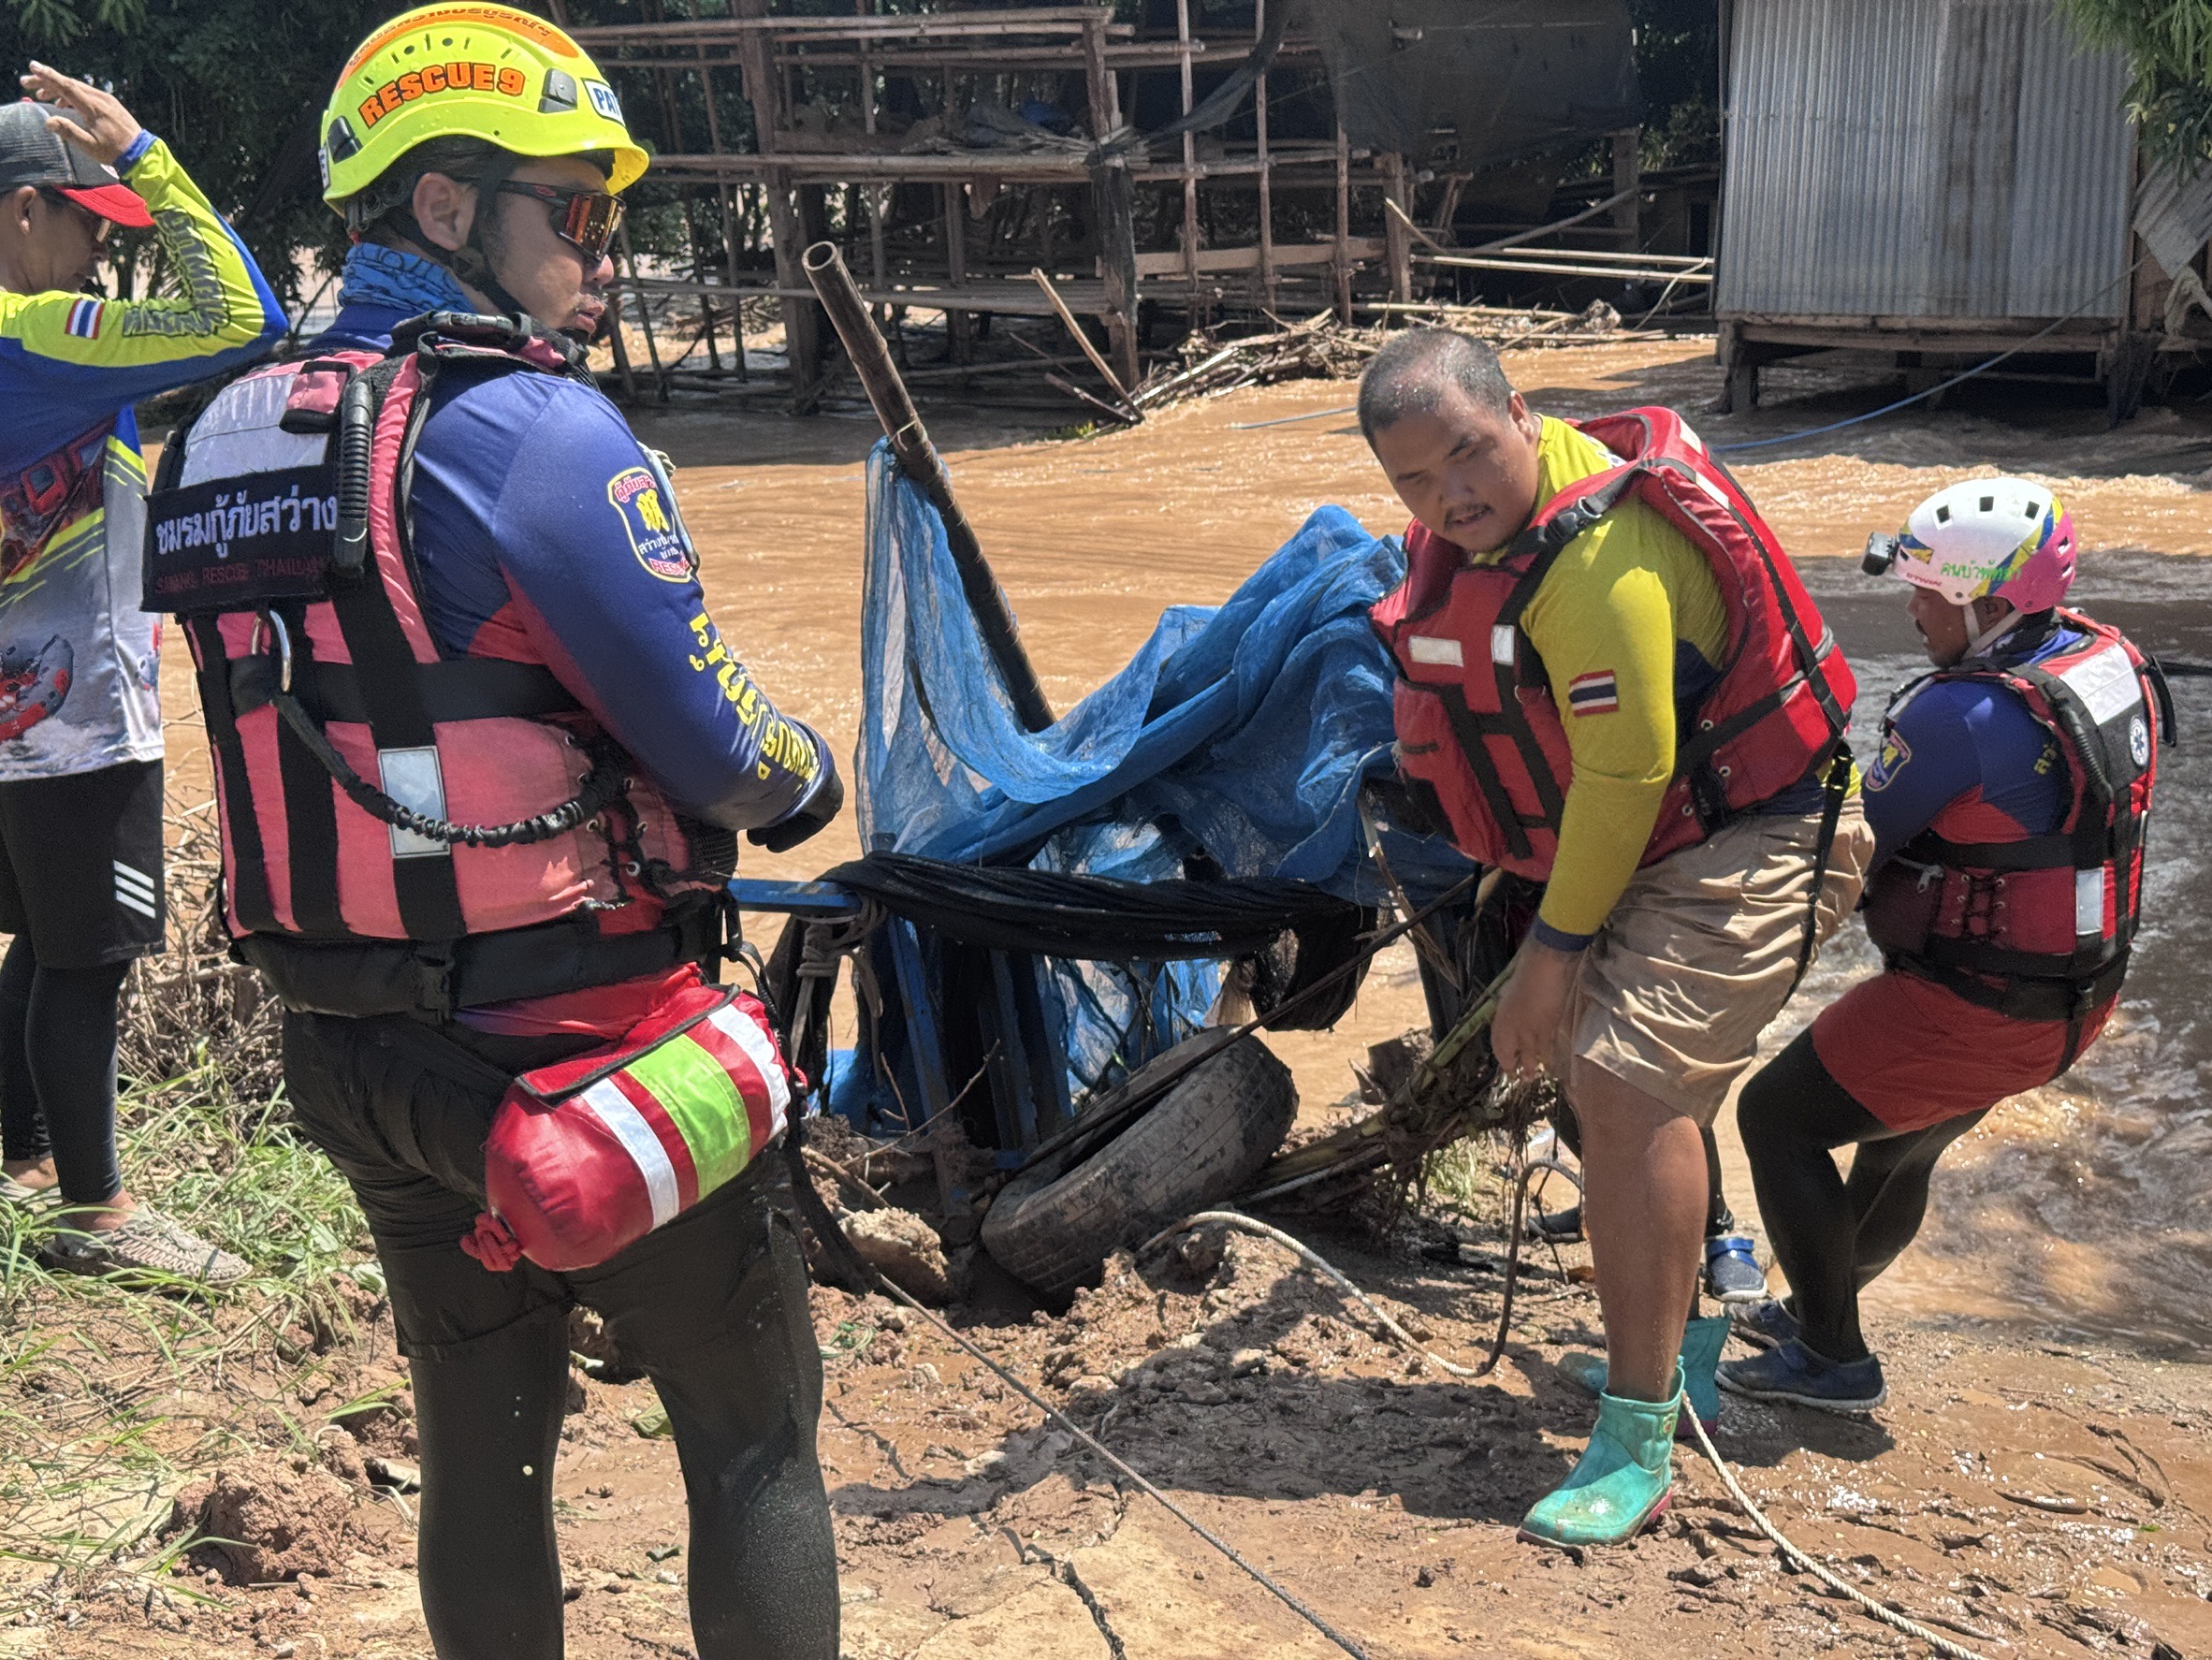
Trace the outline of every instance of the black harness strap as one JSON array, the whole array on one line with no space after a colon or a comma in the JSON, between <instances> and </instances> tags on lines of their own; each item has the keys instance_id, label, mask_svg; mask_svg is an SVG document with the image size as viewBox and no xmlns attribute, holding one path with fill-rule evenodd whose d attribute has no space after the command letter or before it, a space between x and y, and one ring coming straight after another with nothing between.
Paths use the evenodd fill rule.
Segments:
<instances>
[{"instance_id":1,"label":"black harness strap","mask_svg":"<svg viewBox=\"0 0 2212 1660\"><path fill-rule=\"evenodd\" d=\"M1795 993L1808 970L1817 945L1819 908L1842 808L1849 794L1855 763L1848 748L1841 748L1829 761L1824 786L1824 808L1816 845L1803 934L1796 969L1785 1000Z\"/></svg>"},{"instance_id":2,"label":"black harness strap","mask_svg":"<svg viewBox=\"0 0 2212 1660\"><path fill-rule=\"evenodd\" d=\"M459 658L415 665L425 711L433 723L517 716L539 718L581 712L582 706L548 669L539 664L488 658ZM319 721L369 724L368 702L357 669L349 663L294 662L292 691L302 706ZM229 676L232 703L240 715L269 704L277 692L277 663L265 654L232 660Z\"/></svg>"},{"instance_id":3,"label":"black harness strap","mask_svg":"<svg viewBox=\"0 0 2212 1660\"><path fill-rule=\"evenodd\" d=\"M355 667L357 683L377 750L435 750L435 729L424 704L416 657L394 609L384 579L372 555L360 581L337 587L331 601ZM450 850L441 848L437 852L393 857L394 882L402 924L411 938L429 942L459 939L465 929ZM404 473L430 405L434 359L423 357L422 378L410 409L398 468L393 477L391 507L397 523L405 521ZM393 381L409 359L396 357L368 371L370 420L380 419Z\"/></svg>"},{"instance_id":4,"label":"black harness strap","mask_svg":"<svg viewBox=\"0 0 2212 1660\"><path fill-rule=\"evenodd\" d=\"M222 780L224 822L231 848L230 899L241 925L251 932L272 932L279 926L270 896L265 853L231 695L226 651L217 617L196 616L183 621L195 643L197 661L196 677L201 702Z\"/></svg>"},{"instance_id":5,"label":"black harness strap","mask_svg":"<svg viewBox=\"0 0 2212 1660\"><path fill-rule=\"evenodd\" d=\"M347 937L338 894L339 840L336 817L336 799L329 776L293 731L279 721L276 733L280 778L286 827L291 903L297 926L303 934L330 938ZM312 659L312 646L304 622L303 608L293 606L284 619L291 641L294 665Z\"/></svg>"}]
</instances>

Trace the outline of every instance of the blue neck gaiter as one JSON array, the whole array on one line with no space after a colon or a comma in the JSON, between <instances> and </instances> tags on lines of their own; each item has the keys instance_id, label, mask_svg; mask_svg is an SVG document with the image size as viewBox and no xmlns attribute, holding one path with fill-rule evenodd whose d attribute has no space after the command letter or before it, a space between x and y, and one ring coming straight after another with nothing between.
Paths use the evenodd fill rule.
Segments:
<instances>
[{"instance_id":1,"label":"blue neck gaiter","mask_svg":"<svg viewBox=\"0 0 2212 1660\"><path fill-rule=\"evenodd\" d=\"M340 299L343 305L364 304L392 307L405 317L439 311L473 312L477 309L447 269L427 258L367 241L356 244L347 255L341 275Z\"/></svg>"}]
</instances>

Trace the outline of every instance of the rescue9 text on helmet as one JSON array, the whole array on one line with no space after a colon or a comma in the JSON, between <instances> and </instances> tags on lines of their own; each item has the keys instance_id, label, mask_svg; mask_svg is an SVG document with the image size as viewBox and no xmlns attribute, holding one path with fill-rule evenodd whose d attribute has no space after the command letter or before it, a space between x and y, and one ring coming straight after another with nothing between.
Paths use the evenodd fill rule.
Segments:
<instances>
[{"instance_id":1,"label":"rescue9 text on helmet","mask_svg":"<svg viewBox=\"0 0 2212 1660\"><path fill-rule=\"evenodd\" d=\"M430 5L407 12L371 35L346 62L321 124L319 152L325 201L342 212L420 143L442 138L472 137L525 158L611 153L608 190L618 194L644 174L648 157L628 134L617 95L596 65L561 29L535 16L497 4Z\"/></svg>"},{"instance_id":2,"label":"rescue9 text on helmet","mask_svg":"<svg viewBox=\"0 0 2212 1660\"><path fill-rule=\"evenodd\" d=\"M2045 611L2063 602L2075 573L2075 539L2070 513L2047 486L2010 477L1965 481L1934 493L1915 508L1900 536L1870 538L1863 565L1871 574L1885 569L1899 580L1935 591L1955 606L1985 597L2006 600L2018 614Z\"/></svg>"}]
</instances>

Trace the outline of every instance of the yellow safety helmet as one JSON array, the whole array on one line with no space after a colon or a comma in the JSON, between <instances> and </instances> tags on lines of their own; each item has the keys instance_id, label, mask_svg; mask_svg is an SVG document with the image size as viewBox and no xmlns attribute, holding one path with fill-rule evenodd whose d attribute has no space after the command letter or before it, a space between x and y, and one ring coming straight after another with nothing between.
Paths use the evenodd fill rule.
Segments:
<instances>
[{"instance_id":1,"label":"yellow safety helmet","mask_svg":"<svg viewBox=\"0 0 2212 1660\"><path fill-rule=\"evenodd\" d=\"M643 175L649 159L627 131L617 95L589 57L560 28L535 16L498 4L454 4L419 7L378 29L352 54L337 82L322 123L319 150L325 201L342 211L420 144L441 138L473 137L523 157L544 157L612 153L608 190L618 194Z\"/></svg>"}]
</instances>

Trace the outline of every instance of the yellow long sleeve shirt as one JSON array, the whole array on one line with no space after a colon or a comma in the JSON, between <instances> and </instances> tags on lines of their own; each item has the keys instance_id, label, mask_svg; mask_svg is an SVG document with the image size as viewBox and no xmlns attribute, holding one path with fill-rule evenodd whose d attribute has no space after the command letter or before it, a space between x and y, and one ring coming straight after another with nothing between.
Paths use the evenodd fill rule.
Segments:
<instances>
[{"instance_id":1,"label":"yellow long sleeve shirt","mask_svg":"<svg viewBox=\"0 0 2212 1660\"><path fill-rule=\"evenodd\" d=\"M1560 553L1523 614L1521 626L1543 661L1553 697L1560 709L1573 764L1552 870L1539 918L1550 944L1578 945L1602 926L1639 864L1675 767L1677 703L1694 703L1714 682L1725 649L1727 619L1719 588L1701 551L1653 510L1632 500L1618 506ZM1544 417L1539 441L1538 502L1619 463L1602 445L1557 419ZM1574 709L1567 689L1580 676L1611 674L1618 701Z\"/></svg>"}]
</instances>

